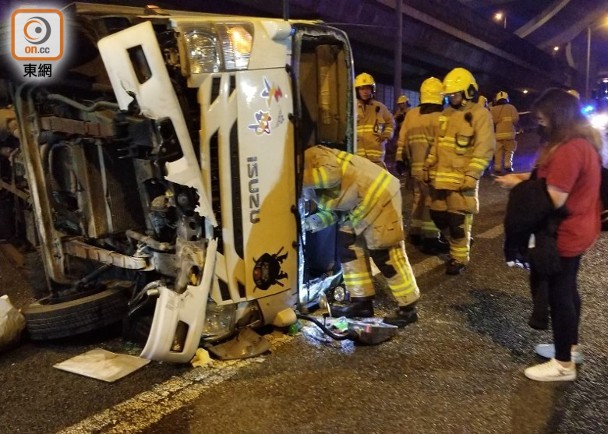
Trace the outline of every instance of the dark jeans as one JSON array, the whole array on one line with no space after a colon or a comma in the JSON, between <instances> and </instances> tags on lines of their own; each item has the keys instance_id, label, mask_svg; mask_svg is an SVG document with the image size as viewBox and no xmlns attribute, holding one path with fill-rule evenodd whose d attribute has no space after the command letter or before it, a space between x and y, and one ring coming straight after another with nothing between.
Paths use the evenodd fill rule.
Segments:
<instances>
[{"instance_id":1,"label":"dark jeans","mask_svg":"<svg viewBox=\"0 0 608 434\"><path fill-rule=\"evenodd\" d=\"M548 292L550 312L555 350L555 358L560 361L570 361L571 346L578 344L578 330L581 307L581 302L577 287L577 276L580 264L581 255L574 257L560 257L561 270L549 276L541 276L534 272L534 268L531 269L531 282L538 284L548 284Z\"/></svg>"}]
</instances>

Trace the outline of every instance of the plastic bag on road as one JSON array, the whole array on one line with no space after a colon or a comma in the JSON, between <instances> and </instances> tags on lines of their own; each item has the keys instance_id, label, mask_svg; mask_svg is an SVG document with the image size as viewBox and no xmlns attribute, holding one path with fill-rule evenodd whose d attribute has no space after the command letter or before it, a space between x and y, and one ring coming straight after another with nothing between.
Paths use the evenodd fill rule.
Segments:
<instances>
[{"instance_id":1,"label":"plastic bag on road","mask_svg":"<svg viewBox=\"0 0 608 434\"><path fill-rule=\"evenodd\" d=\"M18 342L21 334L25 327L26 322L24 317L10 302L8 295L0 296L0 351L1 351Z\"/></svg>"}]
</instances>

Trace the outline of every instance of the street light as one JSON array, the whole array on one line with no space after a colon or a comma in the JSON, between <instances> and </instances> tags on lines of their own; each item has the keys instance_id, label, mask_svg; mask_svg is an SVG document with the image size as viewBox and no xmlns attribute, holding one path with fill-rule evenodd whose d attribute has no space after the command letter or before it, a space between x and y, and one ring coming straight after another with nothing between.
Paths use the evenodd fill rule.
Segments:
<instances>
[{"instance_id":1,"label":"street light","mask_svg":"<svg viewBox=\"0 0 608 434\"><path fill-rule=\"evenodd\" d=\"M500 12L496 12L494 15L494 20L499 23L502 22L504 30L507 26L507 18L506 13Z\"/></svg>"}]
</instances>

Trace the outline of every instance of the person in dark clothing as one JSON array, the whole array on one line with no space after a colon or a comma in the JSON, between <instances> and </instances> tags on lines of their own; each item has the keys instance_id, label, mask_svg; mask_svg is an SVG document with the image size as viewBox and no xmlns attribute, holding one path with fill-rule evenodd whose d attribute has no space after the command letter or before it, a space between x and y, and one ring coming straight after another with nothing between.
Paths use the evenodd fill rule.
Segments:
<instances>
[{"instance_id":1,"label":"person in dark clothing","mask_svg":"<svg viewBox=\"0 0 608 434\"><path fill-rule=\"evenodd\" d=\"M581 301L577 286L577 276L582 256L594 243L600 232L600 175L603 141L600 132L592 127L581 111L578 99L562 89L552 88L544 92L533 105L531 110L539 125L539 134L544 143L536 163L538 178L545 180L547 191L555 209L565 207L569 213L558 226L556 239L558 255L555 265L557 270L545 275L540 274L535 263L531 262L531 282L546 284L548 288L550 314L554 344L537 345L535 352L551 359L547 362L530 367L524 371L525 376L535 381L571 381L576 379L576 361L581 361L578 349L578 332L581 308ZM519 173L497 177L496 181L503 187L512 188L531 176Z\"/></svg>"},{"instance_id":2,"label":"person in dark clothing","mask_svg":"<svg viewBox=\"0 0 608 434\"><path fill-rule=\"evenodd\" d=\"M534 271L531 275L530 286L533 303L533 312L527 324L536 329L547 329L549 320L548 301L548 285L543 276L549 276L559 270L559 255L556 242L557 232L560 223L567 215L567 210L563 207L555 209L553 202L547 190L546 180L537 178L534 171L531 178L516 185L510 192L504 221L505 235L504 248L505 260L509 266L520 265L524 268L529 269L530 263L534 263ZM534 236L534 246L530 245L530 238Z\"/></svg>"}]
</instances>

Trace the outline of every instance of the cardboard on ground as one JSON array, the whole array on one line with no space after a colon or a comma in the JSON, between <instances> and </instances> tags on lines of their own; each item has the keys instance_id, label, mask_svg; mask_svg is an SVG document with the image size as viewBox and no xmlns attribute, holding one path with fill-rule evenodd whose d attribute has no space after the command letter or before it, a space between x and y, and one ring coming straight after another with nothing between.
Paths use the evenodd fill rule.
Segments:
<instances>
[{"instance_id":1,"label":"cardboard on ground","mask_svg":"<svg viewBox=\"0 0 608 434\"><path fill-rule=\"evenodd\" d=\"M102 349L95 349L53 365L55 368L69 372L109 382L113 382L137 370L150 362L149 360L134 356L122 354L118 354Z\"/></svg>"}]
</instances>

